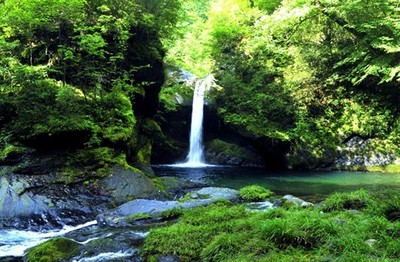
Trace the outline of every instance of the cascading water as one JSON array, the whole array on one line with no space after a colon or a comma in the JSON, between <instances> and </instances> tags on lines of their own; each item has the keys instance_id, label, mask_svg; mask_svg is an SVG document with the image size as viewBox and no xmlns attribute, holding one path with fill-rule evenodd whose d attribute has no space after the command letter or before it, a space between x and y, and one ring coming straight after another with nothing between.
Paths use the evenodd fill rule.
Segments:
<instances>
[{"instance_id":1,"label":"cascading water","mask_svg":"<svg viewBox=\"0 0 400 262\"><path fill-rule=\"evenodd\" d=\"M204 158L203 147L203 120L204 98L205 90L209 89L212 84L214 79L213 79L212 75L209 75L203 79L196 81L194 93L193 97L192 112L191 120L190 139L190 143L189 152L186 159L185 163L175 165L175 166L190 167L199 167L208 166L205 162Z\"/></svg>"}]
</instances>

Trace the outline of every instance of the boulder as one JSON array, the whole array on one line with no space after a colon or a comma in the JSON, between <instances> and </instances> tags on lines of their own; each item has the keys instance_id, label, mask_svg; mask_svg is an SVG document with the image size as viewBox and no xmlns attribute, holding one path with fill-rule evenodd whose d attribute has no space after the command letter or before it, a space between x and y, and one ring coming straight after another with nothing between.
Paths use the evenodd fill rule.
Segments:
<instances>
[{"instance_id":1,"label":"boulder","mask_svg":"<svg viewBox=\"0 0 400 262\"><path fill-rule=\"evenodd\" d=\"M126 203L108 212L102 214L97 217L98 226L107 227L126 226L131 224L137 218L146 216L153 217L159 216L162 212L176 208L185 209L208 205L216 202L222 199L233 201L238 199L240 193L236 190L227 188L207 187L189 193L184 197L177 201L163 201L143 199L137 199Z\"/></svg>"},{"instance_id":2,"label":"boulder","mask_svg":"<svg viewBox=\"0 0 400 262\"><path fill-rule=\"evenodd\" d=\"M364 167L377 166L383 166L388 165L393 163L395 159L395 155L388 153L383 153L376 150L376 145L381 143L375 139L363 138L359 136L350 136L344 144L343 146L338 149L339 153L339 157L336 158L333 164L334 168L339 169L360 168Z\"/></svg>"},{"instance_id":3,"label":"boulder","mask_svg":"<svg viewBox=\"0 0 400 262\"><path fill-rule=\"evenodd\" d=\"M292 195L286 195L282 198L285 199L287 203L288 202L294 204L301 207L305 207L314 206L314 204L310 202L305 201L299 198Z\"/></svg>"},{"instance_id":4,"label":"boulder","mask_svg":"<svg viewBox=\"0 0 400 262\"><path fill-rule=\"evenodd\" d=\"M141 198L150 198L154 197L158 194L158 190L151 179L149 178L140 171L132 168L126 168L122 166L116 165L112 169L108 177L100 181L100 183L107 193L113 197L116 203L122 203L132 199Z\"/></svg>"},{"instance_id":5,"label":"boulder","mask_svg":"<svg viewBox=\"0 0 400 262\"><path fill-rule=\"evenodd\" d=\"M49 210L52 205L52 201L48 198L42 195L35 195L30 192L25 192L25 189L29 187L29 183L23 179L10 179L3 176L0 180L0 218L9 218L21 216L38 215L49 211Z\"/></svg>"},{"instance_id":6,"label":"boulder","mask_svg":"<svg viewBox=\"0 0 400 262\"><path fill-rule=\"evenodd\" d=\"M250 166L264 166L264 161L262 157L248 147L238 145L233 143L229 143L224 141L220 139L215 139L206 144L206 159L208 163L222 165Z\"/></svg>"}]
</instances>

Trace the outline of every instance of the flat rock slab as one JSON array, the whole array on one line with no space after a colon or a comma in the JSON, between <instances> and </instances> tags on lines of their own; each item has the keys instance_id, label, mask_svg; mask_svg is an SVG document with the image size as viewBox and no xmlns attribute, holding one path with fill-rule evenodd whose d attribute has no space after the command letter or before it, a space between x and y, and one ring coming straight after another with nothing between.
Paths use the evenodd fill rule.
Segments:
<instances>
[{"instance_id":1,"label":"flat rock slab","mask_svg":"<svg viewBox=\"0 0 400 262\"><path fill-rule=\"evenodd\" d=\"M129 225L129 218L142 215L149 215L154 217L167 210L170 210L176 208L180 208L185 209L208 205L218 201L219 200L224 199L232 201L237 200L239 196L239 192L236 190L227 188L207 187L189 193L182 199L178 201L163 201L143 199L137 199L126 203L106 213L102 214L97 217L98 224L103 227L112 226L120 226Z\"/></svg>"}]
</instances>

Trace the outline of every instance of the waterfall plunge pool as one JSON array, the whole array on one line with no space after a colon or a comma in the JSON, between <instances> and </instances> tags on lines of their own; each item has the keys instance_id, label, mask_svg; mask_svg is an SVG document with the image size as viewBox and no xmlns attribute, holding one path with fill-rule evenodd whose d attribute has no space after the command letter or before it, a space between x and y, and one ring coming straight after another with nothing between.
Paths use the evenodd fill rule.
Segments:
<instances>
[{"instance_id":1,"label":"waterfall plunge pool","mask_svg":"<svg viewBox=\"0 0 400 262\"><path fill-rule=\"evenodd\" d=\"M375 173L357 172L321 171L304 172L290 171L272 171L260 168L220 166L209 166L198 168L189 168L170 165L155 165L153 168L157 176L173 176L190 180L211 186L226 187L237 189L249 185L255 184L266 187L279 195L291 194L305 199L309 201L318 201L335 192L348 192L357 190L361 188L365 189L371 192L376 192L390 190L400 190L400 174L394 174Z\"/></svg>"}]
</instances>

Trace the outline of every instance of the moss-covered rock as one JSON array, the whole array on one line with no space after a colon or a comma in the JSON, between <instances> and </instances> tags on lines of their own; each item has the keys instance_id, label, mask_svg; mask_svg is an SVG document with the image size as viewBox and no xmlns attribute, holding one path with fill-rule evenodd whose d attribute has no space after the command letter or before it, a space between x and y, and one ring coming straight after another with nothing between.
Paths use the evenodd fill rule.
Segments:
<instances>
[{"instance_id":1,"label":"moss-covered rock","mask_svg":"<svg viewBox=\"0 0 400 262\"><path fill-rule=\"evenodd\" d=\"M219 139L215 139L206 144L206 156L207 162L214 164L230 165L247 166L263 166L264 164L263 158L253 151L246 147L231 143L229 143Z\"/></svg>"},{"instance_id":2,"label":"moss-covered rock","mask_svg":"<svg viewBox=\"0 0 400 262\"><path fill-rule=\"evenodd\" d=\"M197 187L199 187L199 184L189 180L182 179L175 177L157 177L152 179L152 180L159 191L160 193L164 194L168 197L179 195L186 190Z\"/></svg>"},{"instance_id":3,"label":"moss-covered rock","mask_svg":"<svg viewBox=\"0 0 400 262\"><path fill-rule=\"evenodd\" d=\"M72 258L80 253L80 244L74 241L64 238L57 238L48 241L37 246L29 250L25 256L26 262L51 262L66 261Z\"/></svg>"},{"instance_id":4,"label":"moss-covered rock","mask_svg":"<svg viewBox=\"0 0 400 262\"><path fill-rule=\"evenodd\" d=\"M131 167L127 167L116 165L111 170L108 176L100 181L101 186L104 187L105 191L112 196L117 204L129 201L134 199L141 198L150 198L154 197L159 194L158 190L152 180L139 170Z\"/></svg>"},{"instance_id":5,"label":"moss-covered rock","mask_svg":"<svg viewBox=\"0 0 400 262\"><path fill-rule=\"evenodd\" d=\"M0 151L0 164L5 165L15 164L19 162L24 154L31 152L32 150L26 147L22 146L18 146L10 144L6 144Z\"/></svg>"}]
</instances>

